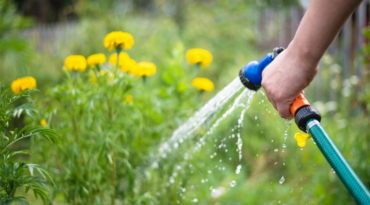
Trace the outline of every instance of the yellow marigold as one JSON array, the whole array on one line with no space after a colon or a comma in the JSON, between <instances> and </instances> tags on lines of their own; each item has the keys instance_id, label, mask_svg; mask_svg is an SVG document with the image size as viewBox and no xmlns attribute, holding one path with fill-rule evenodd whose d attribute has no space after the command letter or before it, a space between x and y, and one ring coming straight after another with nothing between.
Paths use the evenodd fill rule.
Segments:
<instances>
[{"instance_id":1,"label":"yellow marigold","mask_svg":"<svg viewBox=\"0 0 370 205\"><path fill-rule=\"evenodd\" d=\"M74 70L83 71L86 69L87 65L87 63L85 57L81 55L71 55L66 58L64 64L67 68L70 71Z\"/></svg>"},{"instance_id":2,"label":"yellow marigold","mask_svg":"<svg viewBox=\"0 0 370 205\"><path fill-rule=\"evenodd\" d=\"M205 78L196 78L192 81L192 85L200 90L209 91L213 91L214 89L214 84L209 79Z\"/></svg>"},{"instance_id":3,"label":"yellow marigold","mask_svg":"<svg viewBox=\"0 0 370 205\"><path fill-rule=\"evenodd\" d=\"M128 71L131 74L137 76L150 76L155 74L156 72L156 68L155 64L154 64L150 62L141 62L139 63L138 63L136 68Z\"/></svg>"},{"instance_id":4,"label":"yellow marigold","mask_svg":"<svg viewBox=\"0 0 370 205\"><path fill-rule=\"evenodd\" d=\"M20 78L12 82L11 87L12 91L15 93L19 93L25 90L29 89L33 89L37 88L36 82L35 78L31 77L27 76L29 77L26 77Z\"/></svg>"},{"instance_id":5,"label":"yellow marigold","mask_svg":"<svg viewBox=\"0 0 370 205\"><path fill-rule=\"evenodd\" d=\"M132 70L133 70L137 69L138 65L135 60L131 59L126 59L128 60L122 61L124 62L120 64L120 67L121 71L128 72Z\"/></svg>"},{"instance_id":6,"label":"yellow marigold","mask_svg":"<svg viewBox=\"0 0 370 205\"><path fill-rule=\"evenodd\" d=\"M119 31L115 31L108 34L107 35L104 40L104 46L110 51L116 48L122 48L126 50L131 48L134 43L134 39L133 39L132 35L126 32Z\"/></svg>"},{"instance_id":7,"label":"yellow marigold","mask_svg":"<svg viewBox=\"0 0 370 205\"><path fill-rule=\"evenodd\" d=\"M128 95L124 101L125 103L129 103L134 101L133 96L132 95Z\"/></svg>"},{"instance_id":8,"label":"yellow marigold","mask_svg":"<svg viewBox=\"0 0 370 205\"><path fill-rule=\"evenodd\" d=\"M204 49L197 48L195 49L191 49L187 51L186 56L189 63L189 64L193 65L194 64L200 64L200 67L204 67L208 65L212 62L212 54L208 51Z\"/></svg>"},{"instance_id":9,"label":"yellow marigold","mask_svg":"<svg viewBox=\"0 0 370 205\"><path fill-rule=\"evenodd\" d=\"M40 122L41 126L44 126L45 127L47 123L45 119L42 119Z\"/></svg>"},{"instance_id":10,"label":"yellow marigold","mask_svg":"<svg viewBox=\"0 0 370 205\"><path fill-rule=\"evenodd\" d=\"M119 66L127 60L131 58L129 56L128 54L124 52L120 52L119 57L119 63L118 61ZM109 58L109 62L113 65L116 65L117 63L117 53L112 54Z\"/></svg>"},{"instance_id":11,"label":"yellow marigold","mask_svg":"<svg viewBox=\"0 0 370 205\"><path fill-rule=\"evenodd\" d=\"M102 53L98 53L100 54L96 54L90 55L87 59L87 64L91 66L93 66L104 63L105 61L106 63L106 58L104 54Z\"/></svg>"}]
</instances>

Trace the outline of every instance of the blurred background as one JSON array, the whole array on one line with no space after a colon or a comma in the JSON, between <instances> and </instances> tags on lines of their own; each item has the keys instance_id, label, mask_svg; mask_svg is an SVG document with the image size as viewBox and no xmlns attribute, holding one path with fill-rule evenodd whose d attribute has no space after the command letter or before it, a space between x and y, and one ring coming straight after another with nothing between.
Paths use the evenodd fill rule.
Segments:
<instances>
[{"instance_id":1,"label":"blurred background","mask_svg":"<svg viewBox=\"0 0 370 205\"><path fill-rule=\"evenodd\" d=\"M126 171L117 174L118 181L115 190L118 196L108 203L102 199L90 200L90 204L233 204L356 204L315 145L311 142L301 151L293 137L298 130L293 122L288 131L288 139L284 141L285 122L277 116L275 111L262 93L255 93L251 106L246 112L240 133L243 141L241 174L234 173L238 164L237 153L216 151L211 141L230 135L230 129L236 125L241 113L238 109L218 126L206 147L201 152L193 154L190 164L196 167L197 174L175 171L180 159L176 155L161 164L161 169L151 167L149 162L157 154L159 146L168 140L172 132L236 77L240 69L249 61L258 60L277 46L287 47L292 39L310 1L302 0L136 0L0 0L0 81L2 86L9 87L12 81L25 76L33 76L37 81L38 89L42 91L32 96L36 103L49 98L53 89L64 82L66 78L62 69L66 57L77 54L87 56L101 52L109 56L109 52L104 48L103 39L110 31L123 31L132 34L136 43L127 53L136 60L153 62L157 68L157 74L150 79L146 88L153 98L141 98L157 108L151 123L147 124L148 132L135 131L138 141L131 141L128 159L132 172ZM365 0L347 22L321 61L319 74L305 91L308 99L323 115L322 124L367 187L370 187L370 135L368 129L370 120L369 43L370 0ZM47 150L52 148L33 147L36 143L31 140L23 145L35 151L31 158L37 163L51 171L57 185L51 196L51 204L87 204L68 189L79 186L75 181L67 181L53 159L47 160ZM185 53L190 48L204 48L213 54L212 64L204 69L200 69L197 76L210 78L215 85L215 91L198 96L194 91L186 94L178 89L177 79L185 80L189 90L193 89L190 82L192 69L186 62ZM61 116L52 127L64 137L69 135L68 131L56 126L61 120ZM23 115L10 126L21 127L28 121ZM210 171L214 174L204 183L208 170L223 166L222 172ZM177 152L186 153L191 150L192 144L183 144ZM219 160L209 158L209 153L218 153ZM30 195L26 195L35 204L40 203ZM228 146L237 148L234 141L229 141ZM170 182L176 177L176 183ZM52 105L52 100L45 105ZM97 187L100 182L94 182Z\"/></svg>"}]
</instances>

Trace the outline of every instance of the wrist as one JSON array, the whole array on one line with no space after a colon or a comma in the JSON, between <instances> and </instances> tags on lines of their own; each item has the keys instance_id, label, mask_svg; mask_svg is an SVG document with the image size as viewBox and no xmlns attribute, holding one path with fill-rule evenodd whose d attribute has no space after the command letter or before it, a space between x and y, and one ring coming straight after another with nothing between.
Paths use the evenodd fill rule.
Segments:
<instances>
[{"instance_id":1,"label":"wrist","mask_svg":"<svg viewBox=\"0 0 370 205\"><path fill-rule=\"evenodd\" d=\"M289 45L287 50L289 50L290 56L291 56L302 63L303 67L307 68L308 69L314 69L317 67L322 56L322 54L318 52L311 48L311 46L303 45L298 41L293 39L291 43Z\"/></svg>"}]
</instances>

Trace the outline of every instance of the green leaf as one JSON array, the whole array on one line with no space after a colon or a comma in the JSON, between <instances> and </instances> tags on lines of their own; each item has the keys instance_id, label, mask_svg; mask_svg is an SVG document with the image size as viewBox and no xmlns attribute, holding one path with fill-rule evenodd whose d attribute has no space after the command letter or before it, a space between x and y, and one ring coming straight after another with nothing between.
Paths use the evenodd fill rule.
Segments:
<instances>
[{"instance_id":1,"label":"green leaf","mask_svg":"<svg viewBox=\"0 0 370 205\"><path fill-rule=\"evenodd\" d=\"M10 154L8 154L7 159L8 159L16 155L25 154L29 155L30 154L29 150L21 150L23 151L18 151L10 152Z\"/></svg>"},{"instance_id":2,"label":"green leaf","mask_svg":"<svg viewBox=\"0 0 370 205\"><path fill-rule=\"evenodd\" d=\"M41 168L37 168L37 169L44 178L45 179L49 180L54 186L55 184L50 173L45 170Z\"/></svg>"}]
</instances>

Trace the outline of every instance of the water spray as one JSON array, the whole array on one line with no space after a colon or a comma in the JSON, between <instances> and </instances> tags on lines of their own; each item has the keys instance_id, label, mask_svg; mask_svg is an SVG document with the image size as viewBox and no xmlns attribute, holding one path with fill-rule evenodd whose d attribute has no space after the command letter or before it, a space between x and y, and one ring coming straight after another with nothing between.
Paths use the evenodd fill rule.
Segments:
<instances>
[{"instance_id":1,"label":"water spray","mask_svg":"<svg viewBox=\"0 0 370 205\"><path fill-rule=\"evenodd\" d=\"M297 141L299 147L305 146L307 139L312 137L322 153L340 179L357 203L357 204L366 205L370 205L370 193L366 187L358 177L329 136L320 123L321 119L321 116L317 110L313 107L310 104L302 93L294 100L289 110L292 114L299 129L308 134L301 134L299 133L294 136ZM262 72L280 53L284 51L284 48L280 47L274 49L272 53L269 53L259 61L253 61L244 66L239 73L240 80L244 86L252 90L256 91L261 88L262 76Z\"/></svg>"}]
</instances>

